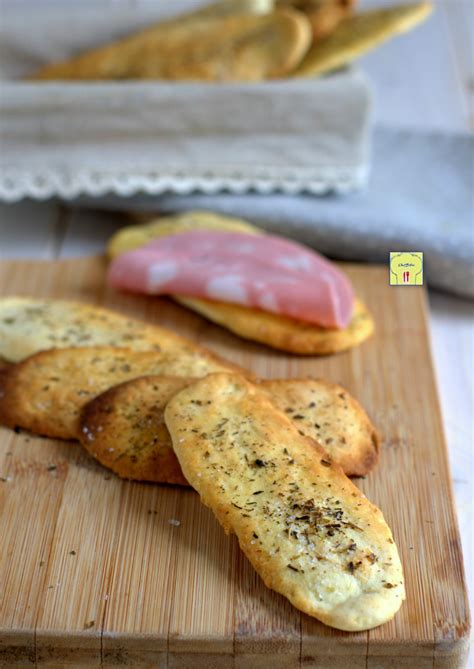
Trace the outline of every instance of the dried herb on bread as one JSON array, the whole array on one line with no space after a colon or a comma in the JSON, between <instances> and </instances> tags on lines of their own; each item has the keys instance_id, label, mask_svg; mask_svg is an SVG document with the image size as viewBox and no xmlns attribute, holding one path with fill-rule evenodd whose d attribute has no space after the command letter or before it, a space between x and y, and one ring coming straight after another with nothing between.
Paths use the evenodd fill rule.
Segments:
<instances>
[{"instance_id":1,"label":"dried herb on bread","mask_svg":"<svg viewBox=\"0 0 474 669\"><path fill-rule=\"evenodd\" d=\"M171 438L164 423L164 410L170 399L179 391L196 380L179 377L143 376L120 384L106 391L89 402L82 411L78 438L89 453L101 463L123 478L154 482L187 485L172 446ZM300 433L313 438L323 446L329 458L341 465L347 475L366 475L378 460L378 439L374 428L362 407L340 386L322 380L306 379L263 380L258 386L267 392L272 402L292 420Z\"/></svg>"},{"instance_id":2,"label":"dried herb on bread","mask_svg":"<svg viewBox=\"0 0 474 669\"><path fill-rule=\"evenodd\" d=\"M48 350L37 353L3 371L0 375L0 423L12 427L20 427L40 435L71 440L77 438L80 412L87 402L109 388L127 380L148 374L163 374L199 377L209 371L199 356L183 356L155 351L137 351L109 346L91 346Z\"/></svg>"},{"instance_id":3,"label":"dried herb on bread","mask_svg":"<svg viewBox=\"0 0 474 669\"><path fill-rule=\"evenodd\" d=\"M61 348L95 346L109 346L121 348L128 348L138 351L153 351L180 358L184 365L187 361L194 367L196 375L200 376L211 371L230 368L237 369L236 365L224 360L204 347L166 328L139 320L99 306L71 301L12 296L0 299L0 356L11 362L18 362L37 352L53 348Z\"/></svg>"},{"instance_id":4,"label":"dried herb on bread","mask_svg":"<svg viewBox=\"0 0 474 669\"><path fill-rule=\"evenodd\" d=\"M402 568L392 534L381 513L347 478L340 467L327 460L327 456L312 439L301 435L285 414L274 407L266 394L237 374L217 373L210 375L181 391L171 399L165 411L165 421L185 477L198 492L203 503L211 508L226 532L235 532L242 549L267 586L286 596L295 607L331 626L348 631L366 630L382 624L393 617L405 597Z\"/></svg>"}]
</instances>

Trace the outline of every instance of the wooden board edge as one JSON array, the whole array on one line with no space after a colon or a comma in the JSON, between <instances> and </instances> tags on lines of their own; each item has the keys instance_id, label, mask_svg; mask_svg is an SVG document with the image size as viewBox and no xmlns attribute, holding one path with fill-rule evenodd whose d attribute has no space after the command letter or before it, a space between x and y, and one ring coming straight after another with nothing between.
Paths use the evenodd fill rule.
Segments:
<instances>
[{"instance_id":1,"label":"wooden board edge","mask_svg":"<svg viewBox=\"0 0 474 669\"><path fill-rule=\"evenodd\" d=\"M471 645L471 628L470 624L465 629L463 635L454 640L449 641L445 639L441 641L436 642L434 650L434 658L433 669L464 669L467 665L468 658Z\"/></svg>"},{"instance_id":2,"label":"wooden board edge","mask_svg":"<svg viewBox=\"0 0 474 669\"><path fill-rule=\"evenodd\" d=\"M36 663L36 656L35 637L33 631L26 631L22 629L10 629L0 628L0 667L4 667L17 666L30 663L30 666Z\"/></svg>"},{"instance_id":3,"label":"wooden board edge","mask_svg":"<svg viewBox=\"0 0 474 669\"><path fill-rule=\"evenodd\" d=\"M48 664L64 663L65 665L92 666L97 662L100 666L102 651L102 636L100 630L88 631L77 631L65 634L63 631L37 630L35 637L35 647L36 661L37 665Z\"/></svg>"}]
</instances>

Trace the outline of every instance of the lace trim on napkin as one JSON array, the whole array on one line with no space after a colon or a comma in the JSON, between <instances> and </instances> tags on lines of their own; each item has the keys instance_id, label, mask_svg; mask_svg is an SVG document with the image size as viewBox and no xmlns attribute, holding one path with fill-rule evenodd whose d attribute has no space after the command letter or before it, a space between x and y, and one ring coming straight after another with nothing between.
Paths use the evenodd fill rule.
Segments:
<instances>
[{"instance_id":1,"label":"lace trim on napkin","mask_svg":"<svg viewBox=\"0 0 474 669\"><path fill-rule=\"evenodd\" d=\"M238 194L252 191L265 194L275 192L290 194L306 192L313 194L321 194L331 191L348 192L365 184L367 177L367 167L351 168L293 168L273 170L269 168L253 169L251 175L248 168L208 170L144 171L138 172L85 170L48 169L28 170L4 167L0 175L0 198L10 202L26 197L42 199L54 196L70 199L80 195L99 196L111 193L122 196L130 196L140 192L153 195L169 192L183 194L198 192L209 194L225 191Z\"/></svg>"}]
</instances>

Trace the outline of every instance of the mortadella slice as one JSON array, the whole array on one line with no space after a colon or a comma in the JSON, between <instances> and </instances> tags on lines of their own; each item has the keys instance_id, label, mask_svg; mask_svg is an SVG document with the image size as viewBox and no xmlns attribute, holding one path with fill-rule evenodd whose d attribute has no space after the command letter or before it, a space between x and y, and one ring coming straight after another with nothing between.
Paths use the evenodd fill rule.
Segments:
<instances>
[{"instance_id":1,"label":"mortadella slice","mask_svg":"<svg viewBox=\"0 0 474 669\"><path fill-rule=\"evenodd\" d=\"M351 320L354 300L351 284L341 271L321 255L294 242L276 236L201 230L182 233L154 240L145 246L123 254L114 259L109 269L108 282L119 289L150 294L177 294L237 304L270 312L330 328L345 328Z\"/></svg>"}]
</instances>

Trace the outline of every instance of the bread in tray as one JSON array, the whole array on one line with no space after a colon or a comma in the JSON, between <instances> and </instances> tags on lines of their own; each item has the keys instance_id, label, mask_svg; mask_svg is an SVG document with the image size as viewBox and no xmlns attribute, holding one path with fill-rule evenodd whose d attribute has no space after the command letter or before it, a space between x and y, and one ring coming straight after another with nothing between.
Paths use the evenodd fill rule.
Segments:
<instances>
[{"instance_id":1,"label":"bread in tray","mask_svg":"<svg viewBox=\"0 0 474 669\"><path fill-rule=\"evenodd\" d=\"M123 478L153 482L187 485L172 446L171 439L164 423L164 410L170 398L195 380L180 377L144 376L117 385L91 400L82 410L78 434L79 439L88 452L101 463ZM324 448L329 458L340 464L347 475L366 475L377 463L379 447L377 433L362 407L340 386L322 380L306 379L263 380L258 386L267 392L274 405L287 414L301 433L316 439Z\"/></svg>"},{"instance_id":2,"label":"bread in tray","mask_svg":"<svg viewBox=\"0 0 474 669\"><path fill-rule=\"evenodd\" d=\"M51 80L123 80L128 79L193 80L223 82L238 81L257 81L285 76L298 65L309 48L311 41L311 27L306 15L291 9L283 9L265 14L239 13L226 16L213 16L197 14L156 24L130 36L92 50L66 61L45 66L31 78L38 81Z\"/></svg>"},{"instance_id":3,"label":"bread in tray","mask_svg":"<svg viewBox=\"0 0 474 669\"><path fill-rule=\"evenodd\" d=\"M165 421L185 477L198 492L203 503L211 508L226 532L235 532L242 549L267 586L284 595L297 608L331 626L348 631L368 630L393 618L405 597L402 568L392 534L381 513L347 478L340 467L327 460L327 456L312 439L301 435L285 414L276 409L266 394L240 376L228 373L212 374L179 392L170 400L165 411Z\"/></svg>"},{"instance_id":4,"label":"bread in tray","mask_svg":"<svg viewBox=\"0 0 474 669\"><path fill-rule=\"evenodd\" d=\"M34 81L61 80L65 81L132 80L211 81L215 82L254 81L285 77L313 77L332 72L350 63L389 39L414 27L430 14L433 6L427 2L398 5L353 14L355 0L224 0L158 23L128 36L98 47L62 62L46 65L29 78Z\"/></svg>"},{"instance_id":5,"label":"bread in tray","mask_svg":"<svg viewBox=\"0 0 474 669\"><path fill-rule=\"evenodd\" d=\"M410 30L428 17L432 11L433 7L429 2L418 2L420 3L396 5L354 14L345 19L323 40L315 40L300 64L292 74L296 77L314 77L330 72L347 65L393 37Z\"/></svg>"}]
</instances>

